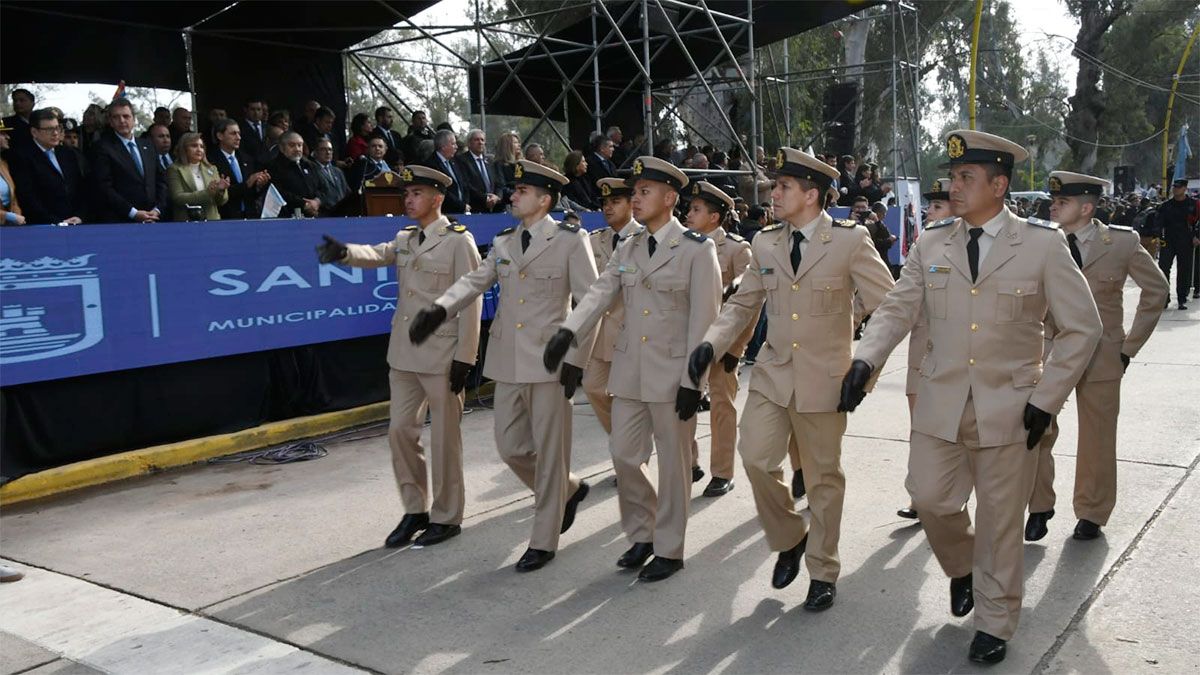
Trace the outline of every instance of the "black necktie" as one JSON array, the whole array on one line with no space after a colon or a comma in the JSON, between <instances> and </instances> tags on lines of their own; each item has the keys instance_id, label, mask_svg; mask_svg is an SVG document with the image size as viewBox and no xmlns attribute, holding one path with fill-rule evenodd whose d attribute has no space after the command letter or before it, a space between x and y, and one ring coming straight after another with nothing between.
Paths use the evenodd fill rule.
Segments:
<instances>
[{"instance_id":1,"label":"black necktie","mask_svg":"<svg viewBox=\"0 0 1200 675\"><path fill-rule=\"evenodd\" d=\"M801 244L805 239L803 232L795 231L792 236L793 238L793 245L791 251L790 258L791 264L793 268L793 272L796 273L800 264L802 259Z\"/></svg>"},{"instance_id":2,"label":"black necktie","mask_svg":"<svg viewBox=\"0 0 1200 675\"><path fill-rule=\"evenodd\" d=\"M614 252L617 249L620 239L619 235L614 233L612 240L612 248Z\"/></svg>"},{"instance_id":3,"label":"black necktie","mask_svg":"<svg viewBox=\"0 0 1200 675\"><path fill-rule=\"evenodd\" d=\"M426 238L426 236L423 230L422 229L419 233L418 240L418 245L423 245L424 242Z\"/></svg>"},{"instance_id":4,"label":"black necktie","mask_svg":"<svg viewBox=\"0 0 1200 675\"><path fill-rule=\"evenodd\" d=\"M1075 233L1072 233L1067 236L1071 255L1078 267L1082 268L1082 260L1081 253L1077 245L1077 237Z\"/></svg>"},{"instance_id":5,"label":"black necktie","mask_svg":"<svg viewBox=\"0 0 1200 675\"><path fill-rule=\"evenodd\" d=\"M521 234L521 243L522 253L526 252L529 246L531 239L531 234L529 230L523 230Z\"/></svg>"},{"instance_id":6,"label":"black necktie","mask_svg":"<svg viewBox=\"0 0 1200 675\"><path fill-rule=\"evenodd\" d=\"M655 238L652 234L648 240L648 253L651 258L654 254L656 249L657 243Z\"/></svg>"},{"instance_id":7,"label":"black necktie","mask_svg":"<svg viewBox=\"0 0 1200 675\"><path fill-rule=\"evenodd\" d=\"M983 234L983 228L977 227L968 229L970 239L966 246L968 255L969 266L973 282L978 278L979 254L980 253L978 241L979 237Z\"/></svg>"}]
</instances>

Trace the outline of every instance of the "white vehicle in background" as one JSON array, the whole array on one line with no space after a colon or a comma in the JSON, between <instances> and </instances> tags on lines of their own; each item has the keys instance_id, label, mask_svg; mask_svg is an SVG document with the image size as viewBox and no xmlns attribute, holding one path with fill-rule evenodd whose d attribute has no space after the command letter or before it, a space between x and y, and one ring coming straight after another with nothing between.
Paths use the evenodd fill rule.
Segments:
<instances>
[{"instance_id":1,"label":"white vehicle in background","mask_svg":"<svg viewBox=\"0 0 1200 675\"><path fill-rule=\"evenodd\" d=\"M1015 201L1023 198L1027 200L1031 203L1039 199L1050 199L1050 193L1043 191L1015 191L1010 193L1010 197Z\"/></svg>"}]
</instances>

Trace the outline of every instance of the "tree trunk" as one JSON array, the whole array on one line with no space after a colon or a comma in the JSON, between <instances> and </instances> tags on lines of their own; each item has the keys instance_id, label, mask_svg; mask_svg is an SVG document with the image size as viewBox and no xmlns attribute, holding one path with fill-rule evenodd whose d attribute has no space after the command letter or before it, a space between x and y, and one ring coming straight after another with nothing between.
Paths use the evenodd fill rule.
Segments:
<instances>
[{"instance_id":1,"label":"tree trunk","mask_svg":"<svg viewBox=\"0 0 1200 675\"><path fill-rule=\"evenodd\" d=\"M1099 66L1080 52L1099 59L1101 55L1103 36L1117 18L1128 11L1130 5L1124 0L1116 0L1107 8L1100 2L1094 0L1082 2L1079 13L1080 25L1076 40L1074 53L1079 63L1075 92L1069 100L1071 107L1065 121L1065 130L1072 138L1067 138L1077 170L1083 173L1091 173L1096 161L1099 123L1104 114L1106 107L1099 85L1102 72Z\"/></svg>"}]
</instances>

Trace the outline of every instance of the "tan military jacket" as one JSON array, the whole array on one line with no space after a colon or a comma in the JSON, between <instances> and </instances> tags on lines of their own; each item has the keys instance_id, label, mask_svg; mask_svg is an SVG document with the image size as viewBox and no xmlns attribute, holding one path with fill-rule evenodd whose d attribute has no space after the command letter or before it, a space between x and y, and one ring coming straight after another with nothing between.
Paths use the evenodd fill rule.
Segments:
<instances>
[{"instance_id":1,"label":"tan military jacket","mask_svg":"<svg viewBox=\"0 0 1200 675\"><path fill-rule=\"evenodd\" d=\"M716 356L723 354L748 323L755 322L765 299L768 317L767 336L752 373L750 387L780 407L789 405L794 395L797 412L833 412L838 406L841 381L849 367L853 328L853 299L856 288L867 312L875 310L893 284L892 276L878 255L865 228L850 221L835 221L823 211L796 272L792 270L790 259L792 243L791 229L785 222L763 228L752 241L753 260L740 285L704 338L714 346Z\"/></svg>"},{"instance_id":2,"label":"tan military jacket","mask_svg":"<svg viewBox=\"0 0 1200 675\"><path fill-rule=\"evenodd\" d=\"M1166 279L1147 251L1141 246L1138 234L1130 228L1105 224L1094 219L1097 228L1090 242L1082 270L1097 306L1103 327L1103 333L1081 382L1120 379L1125 371L1119 354L1134 357L1153 331L1164 309L1170 290ZM1128 276L1141 288L1140 299L1129 333L1124 331L1123 290ZM1048 315L1046 321L1046 339L1053 340L1059 331L1053 316Z\"/></svg>"},{"instance_id":3,"label":"tan military jacket","mask_svg":"<svg viewBox=\"0 0 1200 675\"><path fill-rule=\"evenodd\" d=\"M449 318L425 343L413 345L408 336L409 323L418 310L428 306L457 279L480 267L480 257L473 236L462 226L452 227L444 216L427 227L425 243L418 245L420 228L414 225L398 232L394 241L373 245L347 244L348 252L341 262L354 267L375 268L396 264L398 295L387 356L390 367L402 371L427 374L448 373L451 360L475 364L480 334L481 299L477 298L448 314Z\"/></svg>"},{"instance_id":4,"label":"tan military jacket","mask_svg":"<svg viewBox=\"0 0 1200 675\"><path fill-rule=\"evenodd\" d=\"M1003 224L985 260L980 261L978 280L972 284L966 248L967 226L960 218L942 220L927 228L909 253L900 280L873 314L854 357L879 365L913 326L923 305L928 323L930 347L922 362L912 429L954 443L968 395L974 398L980 446L991 447L1025 441L1023 414L1026 402L1055 415L1086 368L1101 333L1100 319L1085 280L1071 258L1064 235L1051 223L1034 219L1025 221L1004 208ZM1049 308L1065 327L1057 337L1053 356L1043 364L1043 320Z\"/></svg>"},{"instance_id":5,"label":"tan military jacket","mask_svg":"<svg viewBox=\"0 0 1200 675\"><path fill-rule=\"evenodd\" d=\"M619 294L609 308L604 311L591 357L611 363L613 347L620 331L624 315L624 306L622 298ZM615 252L611 243L616 233L610 228L604 227L591 233L589 237L597 270L603 271ZM642 226L632 220L622 228L623 239L643 230Z\"/></svg>"},{"instance_id":6,"label":"tan military jacket","mask_svg":"<svg viewBox=\"0 0 1200 675\"><path fill-rule=\"evenodd\" d=\"M583 297L597 275L587 234L577 226L561 224L547 215L530 229L532 237L528 250L522 253L519 227L505 230L497 235L486 258L478 269L460 279L435 301L452 315L496 283L500 284L499 307L491 325L483 375L493 380L508 383L532 383L556 381L559 375L547 372L543 364L544 348L570 310L573 298ZM581 369L585 366L595 338L594 332L577 333L577 345L568 352L565 361Z\"/></svg>"},{"instance_id":7,"label":"tan military jacket","mask_svg":"<svg viewBox=\"0 0 1200 675\"><path fill-rule=\"evenodd\" d=\"M621 296L626 310L623 324L614 346L614 358L607 389L615 396L649 403L674 402L679 386L695 389L687 375L687 358L717 314L721 293L719 268L714 245L707 237L686 229L673 217L660 231L661 237L653 258L649 256L647 242L651 234L645 230L622 243L592 288L562 325L579 335L590 332L614 299Z\"/></svg>"},{"instance_id":8,"label":"tan military jacket","mask_svg":"<svg viewBox=\"0 0 1200 675\"><path fill-rule=\"evenodd\" d=\"M727 233L724 227L719 227L709 235L715 244L721 273L722 297L731 284L740 283L741 278L752 261L751 245L739 235ZM726 351L713 357L718 360L725 352L741 358L757 324L755 320L749 324Z\"/></svg>"}]
</instances>

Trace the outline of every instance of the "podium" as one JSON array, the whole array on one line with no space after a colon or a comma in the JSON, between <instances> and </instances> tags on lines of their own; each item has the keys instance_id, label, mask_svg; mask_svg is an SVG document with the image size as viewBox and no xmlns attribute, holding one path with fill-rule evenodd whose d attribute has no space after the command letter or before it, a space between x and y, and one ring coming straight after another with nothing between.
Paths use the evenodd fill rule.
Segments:
<instances>
[{"instance_id":1,"label":"podium","mask_svg":"<svg viewBox=\"0 0 1200 675\"><path fill-rule=\"evenodd\" d=\"M363 183L362 192L362 215L367 216L400 215L404 213L404 191L399 174L389 171L380 174Z\"/></svg>"}]
</instances>

